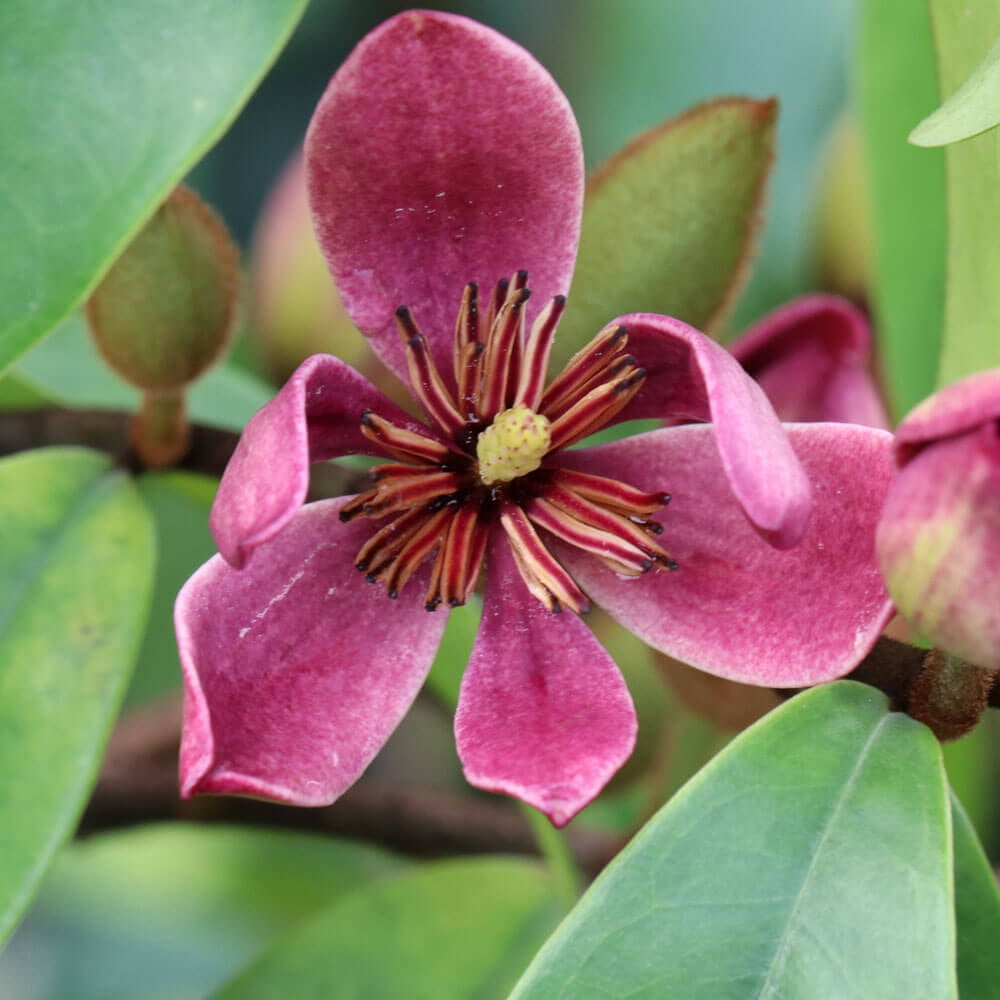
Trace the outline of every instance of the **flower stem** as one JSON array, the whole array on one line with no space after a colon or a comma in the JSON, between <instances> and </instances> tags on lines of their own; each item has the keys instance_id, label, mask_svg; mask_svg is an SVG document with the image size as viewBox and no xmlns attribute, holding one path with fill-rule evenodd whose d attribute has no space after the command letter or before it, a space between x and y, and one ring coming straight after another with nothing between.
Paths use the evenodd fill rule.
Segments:
<instances>
[{"instance_id":1,"label":"flower stem","mask_svg":"<svg viewBox=\"0 0 1000 1000\"><path fill-rule=\"evenodd\" d=\"M581 894L582 880L565 838L561 832L552 826L547 817L539 811L522 803L521 807L531 827L541 854L547 863L553 876L557 893L565 904L568 910L574 907Z\"/></svg>"},{"instance_id":2,"label":"flower stem","mask_svg":"<svg viewBox=\"0 0 1000 1000\"><path fill-rule=\"evenodd\" d=\"M136 416L131 427L131 440L137 454L145 467L162 468L174 465L183 458L191 444L191 427L186 412L185 389L181 387L173 390L147 391L143 393L141 410Z\"/></svg>"}]
</instances>

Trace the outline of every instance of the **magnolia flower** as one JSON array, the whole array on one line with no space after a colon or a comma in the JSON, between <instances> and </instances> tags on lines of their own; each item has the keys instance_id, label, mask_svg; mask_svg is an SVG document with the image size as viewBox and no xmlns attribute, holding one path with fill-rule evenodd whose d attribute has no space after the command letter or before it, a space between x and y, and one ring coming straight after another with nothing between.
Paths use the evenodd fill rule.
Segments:
<instances>
[{"instance_id":1,"label":"magnolia flower","mask_svg":"<svg viewBox=\"0 0 1000 1000\"><path fill-rule=\"evenodd\" d=\"M466 776L476 786L519 796L562 825L595 796L633 749L634 709L618 669L580 617L594 601L652 645L711 672L764 685L802 686L844 674L867 652L890 612L872 552L873 525L891 472L886 433L832 424L782 428L760 389L725 350L677 319L638 313L615 320L546 384L547 359L569 285L578 241L583 189L582 150L573 113L552 79L524 50L482 25L451 15L411 11L388 21L365 38L330 83L310 124L305 150L314 225L346 308L386 366L408 383L427 420L411 418L341 360L320 354L304 362L280 393L251 420L221 482L210 523L221 552L189 580L177 599L176 622L186 690L181 766L182 793L238 792L305 805L329 804L357 779L411 704L434 658L449 607L465 603L486 566L482 624L460 690L455 729ZM381 456L368 491L304 506L310 464L354 452ZM640 417L712 422L673 426L588 450L571 447L600 427Z\"/></svg>"},{"instance_id":2,"label":"magnolia flower","mask_svg":"<svg viewBox=\"0 0 1000 1000\"><path fill-rule=\"evenodd\" d=\"M899 471L893 481L877 531L877 551L891 595L899 609L917 631L936 646L981 667L1000 670L1000 586L994 546L1000 543L1000 441L1000 369L976 374L947 387L919 404L897 429L895 452Z\"/></svg>"}]
</instances>

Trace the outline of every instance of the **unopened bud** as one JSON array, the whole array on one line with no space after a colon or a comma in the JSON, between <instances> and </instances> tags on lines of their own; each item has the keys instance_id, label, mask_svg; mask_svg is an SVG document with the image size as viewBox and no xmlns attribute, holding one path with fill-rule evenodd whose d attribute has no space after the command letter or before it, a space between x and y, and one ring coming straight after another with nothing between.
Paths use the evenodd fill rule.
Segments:
<instances>
[{"instance_id":1,"label":"unopened bud","mask_svg":"<svg viewBox=\"0 0 1000 1000\"><path fill-rule=\"evenodd\" d=\"M821 284L825 289L839 293L857 302L866 302L872 286L874 243L870 188L865 170L861 132L856 119L852 114L845 112L836 122L829 136L821 162L815 213L816 243Z\"/></svg>"},{"instance_id":2,"label":"unopened bud","mask_svg":"<svg viewBox=\"0 0 1000 1000\"><path fill-rule=\"evenodd\" d=\"M235 324L239 294L239 253L220 218L189 188L181 186L175 190L130 243L91 296L86 311L92 334L103 357L124 379L142 390L156 392L177 391L199 376L219 358L229 343Z\"/></svg>"},{"instance_id":3,"label":"unopened bud","mask_svg":"<svg viewBox=\"0 0 1000 1000\"><path fill-rule=\"evenodd\" d=\"M255 229L251 265L253 300L252 333L270 373L277 382L283 383L306 357L318 353L333 354L365 373L375 357L344 309L314 234L305 183L305 172L301 155L297 155L284 169L267 200Z\"/></svg>"},{"instance_id":4,"label":"unopened bud","mask_svg":"<svg viewBox=\"0 0 1000 1000\"><path fill-rule=\"evenodd\" d=\"M877 531L876 549L887 588L897 608L923 637L941 650L989 670L1000 670L1000 503L1000 369L974 375L937 393L914 410L898 428L896 443L898 472L890 488Z\"/></svg>"}]
</instances>

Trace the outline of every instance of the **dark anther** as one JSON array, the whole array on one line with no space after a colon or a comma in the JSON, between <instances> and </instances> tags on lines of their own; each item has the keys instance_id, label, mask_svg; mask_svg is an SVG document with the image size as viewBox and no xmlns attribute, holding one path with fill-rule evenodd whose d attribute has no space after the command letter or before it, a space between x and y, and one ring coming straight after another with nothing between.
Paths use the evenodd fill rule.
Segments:
<instances>
[{"instance_id":1,"label":"dark anther","mask_svg":"<svg viewBox=\"0 0 1000 1000\"><path fill-rule=\"evenodd\" d=\"M435 611L441 602L441 597L435 597L430 601L426 603L424 607L426 611L431 612Z\"/></svg>"}]
</instances>

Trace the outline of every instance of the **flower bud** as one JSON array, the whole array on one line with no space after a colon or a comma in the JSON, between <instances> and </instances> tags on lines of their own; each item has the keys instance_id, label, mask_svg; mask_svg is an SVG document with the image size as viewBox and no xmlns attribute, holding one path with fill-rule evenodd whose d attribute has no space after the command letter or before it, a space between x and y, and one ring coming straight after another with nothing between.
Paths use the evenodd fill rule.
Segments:
<instances>
[{"instance_id":1,"label":"flower bud","mask_svg":"<svg viewBox=\"0 0 1000 1000\"><path fill-rule=\"evenodd\" d=\"M313 232L302 157L299 153L288 163L271 192L259 218L254 235L251 266L253 297L252 334L260 349L266 367L276 382L283 383L306 357L318 353L332 353L359 370L366 370L375 357L344 309Z\"/></svg>"},{"instance_id":2,"label":"flower bud","mask_svg":"<svg viewBox=\"0 0 1000 1000\"><path fill-rule=\"evenodd\" d=\"M870 189L864 167L862 139L857 120L849 113L843 113L831 130L821 162L815 212L815 239L821 283L825 289L841 294L857 302L865 302L872 287L874 244Z\"/></svg>"},{"instance_id":3,"label":"flower bud","mask_svg":"<svg viewBox=\"0 0 1000 1000\"><path fill-rule=\"evenodd\" d=\"M976 374L943 390L923 402L904 420L897 432L896 457L899 470L889 491L876 536L877 554L892 600L919 633L939 648L983 668L1000 669L1000 464L1000 369Z\"/></svg>"},{"instance_id":4,"label":"flower bud","mask_svg":"<svg viewBox=\"0 0 1000 1000\"><path fill-rule=\"evenodd\" d=\"M239 294L239 254L220 218L190 189L181 185L172 193L123 252L91 296L86 311L92 334L103 357L126 381L149 393L175 392L199 376L217 360L227 346L234 328Z\"/></svg>"}]
</instances>

